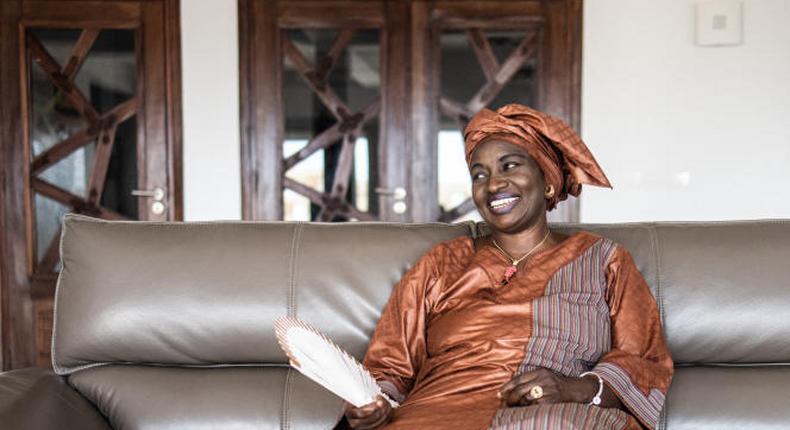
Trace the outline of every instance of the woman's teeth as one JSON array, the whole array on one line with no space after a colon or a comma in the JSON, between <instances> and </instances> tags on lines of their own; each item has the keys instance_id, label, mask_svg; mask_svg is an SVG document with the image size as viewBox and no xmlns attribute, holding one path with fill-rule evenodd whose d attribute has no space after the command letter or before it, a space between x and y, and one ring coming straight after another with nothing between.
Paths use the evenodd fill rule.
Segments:
<instances>
[{"instance_id":1,"label":"woman's teeth","mask_svg":"<svg viewBox=\"0 0 790 430\"><path fill-rule=\"evenodd\" d=\"M506 198L494 200L495 201L490 202L489 206L494 209L496 209L504 207L509 205L519 199L517 198L519 197L509 197L511 198Z\"/></svg>"}]
</instances>

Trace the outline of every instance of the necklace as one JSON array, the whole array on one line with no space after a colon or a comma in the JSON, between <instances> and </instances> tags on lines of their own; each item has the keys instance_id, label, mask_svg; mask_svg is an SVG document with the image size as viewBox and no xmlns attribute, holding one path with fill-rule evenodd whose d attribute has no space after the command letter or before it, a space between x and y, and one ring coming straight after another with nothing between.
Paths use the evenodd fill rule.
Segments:
<instances>
[{"instance_id":1,"label":"necklace","mask_svg":"<svg viewBox=\"0 0 790 430\"><path fill-rule=\"evenodd\" d=\"M519 258L514 258L499 245L496 240L492 238L492 241L495 246L507 259L511 261L511 266L507 267L504 273L504 278L501 285L507 285L512 277L516 274L518 269L517 266L542 245L544 244L549 237L551 232L549 230L540 242L527 252L526 254Z\"/></svg>"}]
</instances>

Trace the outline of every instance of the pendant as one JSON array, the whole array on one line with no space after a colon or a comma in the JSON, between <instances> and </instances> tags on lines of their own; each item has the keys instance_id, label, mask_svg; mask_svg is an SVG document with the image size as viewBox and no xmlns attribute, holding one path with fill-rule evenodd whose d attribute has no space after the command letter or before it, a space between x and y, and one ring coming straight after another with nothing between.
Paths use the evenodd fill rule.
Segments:
<instances>
[{"instance_id":1,"label":"pendant","mask_svg":"<svg viewBox=\"0 0 790 430\"><path fill-rule=\"evenodd\" d=\"M504 280L502 281L502 285L507 285L512 277L517 273L517 267L514 265L508 266L504 273Z\"/></svg>"}]
</instances>

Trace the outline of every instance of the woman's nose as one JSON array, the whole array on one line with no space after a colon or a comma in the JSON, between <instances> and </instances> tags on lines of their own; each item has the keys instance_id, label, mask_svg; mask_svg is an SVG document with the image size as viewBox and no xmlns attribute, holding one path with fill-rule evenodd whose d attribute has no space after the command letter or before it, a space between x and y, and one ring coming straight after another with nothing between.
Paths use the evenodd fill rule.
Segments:
<instances>
[{"instance_id":1,"label":"woman's nose","mask_svg":"<svg viewBox=\"0 0 790 430\"><path fill-rule=\"evenodd\" d=\"M503 178L498 175L494 174L489 179L487 186L489 193L497 192L501 190L506 186L506 182Z\"/></svg>"}]
</instances>

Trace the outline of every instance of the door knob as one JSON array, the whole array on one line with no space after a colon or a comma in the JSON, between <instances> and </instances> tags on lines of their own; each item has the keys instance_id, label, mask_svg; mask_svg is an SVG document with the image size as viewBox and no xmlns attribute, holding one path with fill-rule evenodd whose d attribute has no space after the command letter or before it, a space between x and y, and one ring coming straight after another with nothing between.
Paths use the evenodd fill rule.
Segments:
<instances>
[{"instance_id":1,"label":"door knob","mask_svg":"<svg viewBox=\"0 0 790 430\"><path fill-rule=\"evenodd\" d=\"M154 200L150 205L150 211L155 215L160 215L164 213L166 208L164 201L166 194L165 190L161 187L156 187L150 190L132 190L131 193L132 195L138 197L151 198Z\"/></svg>"},{"instance_id":2,"label":"door knob","mask_svg":"<svg viewBox=\"0 0 790 430\"><path fill-rule=\"evenodd\" d=\"M375 188L375 192L380 195L391 196L397 200L404 200L407 195L406 189L402 187L398 187L392 190L386 188L382 188L378 187L380 188Z\"/></svg>"},{"instance_id":3,"label":"door knob","mask_svg":"<svg viewBox=\"0 0 790 430\"><path fill-rule=\"evenodd\" d=\"M160 201L164 200L165 196L165 190L160 187L156 187L151 190L132 190L131 193L133 196L140 197L148 197L152 198L156 201Z\"/></svg>"}]
</instances>

